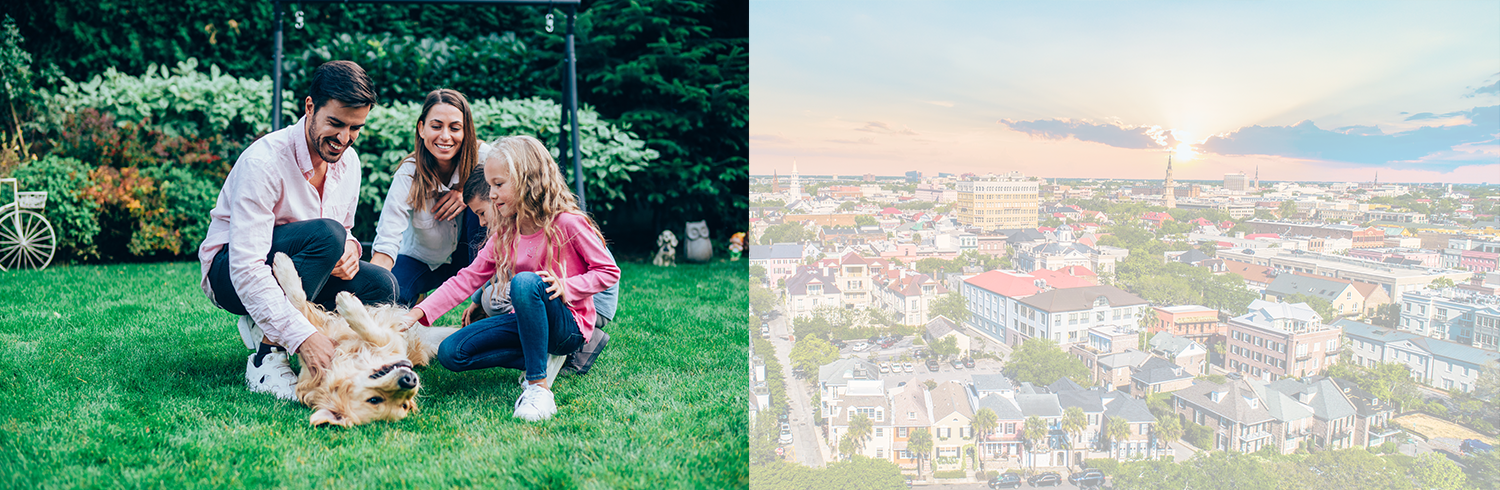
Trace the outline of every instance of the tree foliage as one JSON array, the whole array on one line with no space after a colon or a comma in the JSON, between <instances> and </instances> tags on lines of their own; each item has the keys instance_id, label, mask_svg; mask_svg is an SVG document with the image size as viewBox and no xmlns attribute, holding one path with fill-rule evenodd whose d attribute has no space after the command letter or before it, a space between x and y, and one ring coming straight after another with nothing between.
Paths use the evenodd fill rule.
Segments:
<instances>
[{"instance_id":1,"label":"tree foliage","mask_svg":"<svg viewBox=\"0 0 1500 490\"><path fill-rule=\"evenodd\" d=\"M826 468L817 469L786 462L774 462L768 465L752 467L750 471L749 488L803 490L839 489L844 490L903 490L907 488L898 466L886 460L855 456L849 460L830 463Z\"/></svg>"},{"instance_id":2,"label":"tree foliage","mask_svg":"<svg viewBox=\"0 0 1500 490\"><path fill-rule=\"evenodd\" d=\"M929 311L934 315L941 315L951 320L958 325L964 325L970 320L970 311L968 308L967 299L957 292L951 292L939 297L929 305Z\"/></svg>"},{"instance_id":3,"label":"tree foliage","mask_svg":"<svg viewBox=\"0 0 1500 490\"><path fill-rule=\"evenodd\" d=\"M820 367L828 364L838 359L839 352L837 348L824 339L814 336L799 337L790 354L790 359L795 369L800 369L808 373L816 373Z\"/></svg>"},{"instance_id":4,"label":"tree foliage","mask_svg":"<svg viewBox=\"0 0 1500 490\"><path fill-rule=\"evenodd\" d=\"M1413 475L1420 488L1442 490L1457 490L1469 488L1466 476L1456 464L1438 452L1429 452L1418 457L1412 468Z\"/></svg>"},{"instance_id":5,"label":"tree foliage","mask_svg":"<svg viewBox=\"0 0 1500 490\"><path fill-rule=\"evenodd\" d=\"M954 336L946 336L933 342L930 347L932 353L946 359L947 358L960 354L960 350L957 344L957 338Z\"/></svg>"},{"instance_id":6,"label":"tree foliage","mask_svg":"<svg viewBox=\"0 0 1500 490\"><path fill-rule=\"evenodd\" d=\"M749 302L752 310L757 314L762 314L767 313L773 310L775 305L776 299L775 294L768 289L757 284L752 284L749 293Z\"/></svg>"},{"instance_id":7,"label":"tree foliage","mask_svg":"<svg viewBox=\"0 0 1500 490\"><path fill-rule=\"evenodd\" d=\"M1083 386L1092 385L1087 368L1081 360L1062 351L1055 342L1048 339L1033 338L1027 340L1012 353L1004 369L1004 373L1017 383L1028 382L1040 386L1049 385L1061 378L1066 377Z\"/></svg>"},{"instance_id":8,"label":"tree foliage","mask_svg":"<svg viewBox=\"0 0 1500 490\"><path fill-rule=\"evenodd\" d=\"M918 460L918 475L921 476L922 466L922 461L926 459L932 452L933 448L933 440L932 435L926 427L911 429L908 440L908 451L915 454Z\"/></svg>"},{"instance_id":9,"label":"tree foliage","mask_svg":"<svg viewBox=\"0 0 1500 490\"><path fill-rule=\"evenodd\" d=\"M816 235L808 230L799 223L790 221L778 225L774 225L769 227L762 233L760 243L762 245L769 245L777 243L794 243L807 241L815 239Z\"/></svg>"}]
</instances>

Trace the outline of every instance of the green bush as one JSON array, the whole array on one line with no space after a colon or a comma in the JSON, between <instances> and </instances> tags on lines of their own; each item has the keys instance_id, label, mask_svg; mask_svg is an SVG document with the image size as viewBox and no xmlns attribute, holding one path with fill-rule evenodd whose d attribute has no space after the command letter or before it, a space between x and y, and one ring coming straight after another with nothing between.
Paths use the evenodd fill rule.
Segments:
<instances>
[{"instance_id":1,"label":"green bush","mask_svg":"<svg viewBox=\"0 0 1500 490\"><path fill-rule=\"evenodd\" d=\"M581 107L579 114L583 169L586 179L585 191L590 212L600 217L629 196L633 175L645 169L658 155L630 132L601 120L593 110ZM355 145L364 169L359 209L356 216L355 235L362 238L373 237L375 223L397 166L413 149L415 124L421 110L421 102L384 103L371 111L366 128ZM533 98L521 100L486 100L470 101L477 134L482 141L491 141L504 136L533 135L545 142L554 139L560 123L561 106L553 101ZM571 182L573 170L570 162L560 162L564 176ZM555 159L558 155L558 148L552 147L550 151Z\"/></svg>"},{"instance_id":2,"label":"green bush","mask_svg":"<svg viewBox=\"0 0 1500 490\"><path fill-rule=\"evenodd\" d=\"M462 92L472 100L485 98L514 99L537 95L533 87L538 84L541 72L533 67L537 57L512 31L502 34L491 33L475 38L420 38L410 35L342 33L308 49L284 59L285 87L300 91L306 87L315 69L324 62L335 60L351 60L363 67L383 101L422 101L430 90L448 88Z\"/></svg>"},{"instance_id":3,"label":"green bush","mask_svg":"<svg viewBox=\"0 0 1500 490\"><path fill-rule=\"evenodd\" d=\"M982 482L987 482L990 478L990 473L984 470L979 470L975 472L975 480Z\"/></svg>"},{"instance_id":4,"label":"green bush","mask_svg":"<svg viewBox=\"0 0 1500 490\"><path fill-rule=\"evenodd\" d=\"M1204 450L1213 450L1213 438L1214 432L1212 428L1190 421L1186 421L1185 428L1186 428L1183 439L1197 448Z\"/></svg>"},{"instance_id":5,"label":"green bush","mask_svg":"<svg viewBox=\"0 0 1500 490\"><path fill-rule=\"evenodd\" d=\"M206 73L200 70L197 59L190 58L176 64L174 68L151 64L141 76L126 75L112 67L82 83L63 78L57 90L44 92L44 102L53 116L45 121L54 125L62 123L61 118L81 109L90 108L112 114L121 122L154 122L155 127L168 136L193 138L208 135L226 135L233 139L251 139L270 130L271 84L270 77L238 78L223 73L216 64L209 66ZM293 114L300 112L300 106L293 96L283 102L283 110Z\"/></svg>"},{"instance_id":6,"label":"green bush","mask_svg":"<svg viewBox=\"0 0 1500 490\"><path fill-rule=\"evenodd\" d=\"M1089 468L1098 469L1107 475L1113 475L1119 472L1120 463L1114 459L1106 458L1100 458L1096 459L1086 459L1083 465Z\"/></svg>"},{"instance_id":7,"label":"green bush","mask_svg":"<svg viewBox=\"0 0 1500 490\"><path fill-rule=\"evenodd\" d=\"M78 160L50 155L42 159L25 163L11 175L18 179L20 191L48 191L46 206L42 213L52 225L58 241L58 249L53 259L54 263L75 259L85 259L98 256L93 239L101 230L97 215L99 204L83 196L83 191L90 187L89 172L91 168ZM9 201L11 195L7 191L0 200Z\"/></svg>"},{"instance_id":8,"label":"green bush","mask_svg":"<svg viewBox=\"0 0 1500 490\"><path fill-rule=\"evenodd\" d=\"M966 472L962 470L947 470L943 471L937 471L933 474L935 478L948 478L952 479L961 478L965 478Z\"/></svg>"}]
</instances>

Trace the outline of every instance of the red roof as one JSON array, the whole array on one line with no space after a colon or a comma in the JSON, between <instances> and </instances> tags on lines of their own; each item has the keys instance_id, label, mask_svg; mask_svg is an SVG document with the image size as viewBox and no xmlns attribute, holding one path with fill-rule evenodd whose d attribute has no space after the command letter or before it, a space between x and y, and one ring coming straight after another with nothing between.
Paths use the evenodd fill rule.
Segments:
<instances>
[{"instance_id":1,"label":"red roof","mask_svg":"<svg viewBox=\"0 0 1500 490\"><path fill-rule=\"evenodd\" d=\"M1035 284L1036 277L1026 274L1021 274L1009 271L995 270L977 275L966 280L966 283L1009 298L1019 298L1029 296L1037 293L1039 289Z\"/></svg>"},{"instance_id":2,"label":"red roof","mask_svg":"<svg viewBox=\"0 0 1500 490\"><path fill-rule=\"evenodd\" d=\"M1229 242L1220 241L1216 243L1216 246L1222 248L1231 248L1235 245Z\"/></svg>"},{"instance_id":3,"label":"red roof","mask_svg":"<svg viewBox=\"0 0 1500 490\"><path fill-rule=\"evenodd\" d=\"M888 207L881 210L880 214L900 214L900 211L893 207Z\"/></svg>"},{"instance_id":4,"label":"red roof","mask_svg":"<svg viewBox=\"0 0 1500 490\"><path fill-rule=\"evenodd\" d=\"M1052 213L1052 216L1058 218L1065 218L1066 216L1062 213Z\"/></svg>"},{"instance_id":5,"label":"red roof","mask_svg":"<svg viewBox=\"0 0 1500 490\"><path fill-rule=\"evenodd\" d=\"M1068 274L1060 271L1055 271L1044 269L1039 269L1031 273L1032 276L1046 281L1046 285L1056 289L1093 286L1096 285L1088 281Z\"/></svg>"},{"instance_id":6,"label":"red roof","mask_svg":"<svg viewBox=\"0 0 1500 490\"><path fill-rule=\"evenodd\" d=\"M1235 226L1234 222L1227 220L1220 222L1219 227L1226 230L1231 228Z\"/></svg>"},{"instance_id":7,"label":"red roof","mask_svg":"<svg viewBox=\"0 0 1500 490\"><path fill-rule=\"evenodd\" d=\"M1037 230L1044 233L1047 232L1051 232L1056 230L1056 228L1050 227L1038 227Z\"/></svg>"},{"instance_id":8,"label":"red roof","mask_svg":"<svg viewBox=\"0 0 1500 490\"><path fill-rule=\"evenodd\" d=\"M1214 226L1214 223L1204 218L1200 217L1190 221L1189 223L1201 226Z\"/></svg>"},{"instance_id":9,"label":"red roof","mask_svg":"<svg viewBox=\"0 0 1500 490\"><path fill-rule=\"evenodd\" d=\"M1088 222L1090 223L1081 223L1080 226L1087 227L1093 227L1097 228L1099 225L1096 223Z\"/></svg>"},{"instance_id":10,"label":"red roof","mask_svg":"<svg viewBox=\"0 0 1500 490\"><path fill-rule=\"evenodd\" d=\"M1059 269L1059 271L1078 278L1097 277L1097 275L1093 271L1086 267L1080 266L1070 266Z\"/></svg>"},{"instance_id":11,"label":"red roof","mask_svg":"<svg viewBox=\"0 0 1500 490\"><path fill-rule=\"evenodd\" d=\"M1161 221L1176 220L1167 213L1163 212L1148 212L1143 215L1141 219L1145 220L1154 221Z\"/></svg>"},{"instance_id":12,"label":"red roof","mask_svg":"<svg viewBox=\"0 0 1500 490\"><path fill-rule=\"evenodd\" d=\"M1258 234L1249 234L1245 235L1245 239L1272 238L1270 239L1280 239L1279 234L1269 233L1260 233Z\"/></svg>"}]
</instances>

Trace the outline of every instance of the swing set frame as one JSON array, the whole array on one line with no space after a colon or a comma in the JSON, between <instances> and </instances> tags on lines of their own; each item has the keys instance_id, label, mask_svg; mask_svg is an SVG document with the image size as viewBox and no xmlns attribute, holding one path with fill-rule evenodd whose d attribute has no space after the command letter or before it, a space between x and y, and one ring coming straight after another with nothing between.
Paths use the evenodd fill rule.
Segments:
<instances>
[{"instance_id":1,"label":"swing set frame","mask_svg":"<svg viewBox=\"0 0 1500 490\"><path fill-rule=\"evenodd\" d=\"M272 131L282 129L281 110L283 43L283 6L289 3L306 4L362 3L371 4L452 4L518 6L547 6L549 17L553 6L565 7L566 25L564 56L565 71L564 84L561 92L563 105L558 147L560 155L559 165L568 160L572 161L575 189L579 206L584 212L588 211L584 189L584 176L581 165L581 153L579 140L576 56L574 25L580 0L347 0L272 0L274 16L273 26L272 107Z\"/></svg>"}]
</instances>

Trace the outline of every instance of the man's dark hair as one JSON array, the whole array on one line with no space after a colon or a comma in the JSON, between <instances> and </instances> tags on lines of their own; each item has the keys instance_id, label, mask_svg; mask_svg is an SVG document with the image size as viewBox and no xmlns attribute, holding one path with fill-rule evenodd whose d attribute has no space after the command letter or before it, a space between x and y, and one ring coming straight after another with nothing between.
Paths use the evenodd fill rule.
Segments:
<instances>
[{"instance_id":1,"label":"man's dark hair","mask_svg":"<svg viewBox=\"0 0 1500 490\"><path fill-rule=\"evenodd\" d=\"M486 180L484 174L484 164L481 162L476 165L464 184L463 191L463 196L465 205L476 198L482 198L486 203L489 199L490 184Z\"/></svg>"},{"instance_id":2,"label":"man's dark hair","mask_svg":"<svg viewBox=\"0 0 1500 490\"><path fill-rule=\"evenodd\" d=\"M331 61L318 66L312 77L309 92L315 111L321 108L331 99L338 100L346 106L355 108L375 105L378 101L370 80L363 69L357 64L351 61Z\"/></svg>"}]
</instances>

